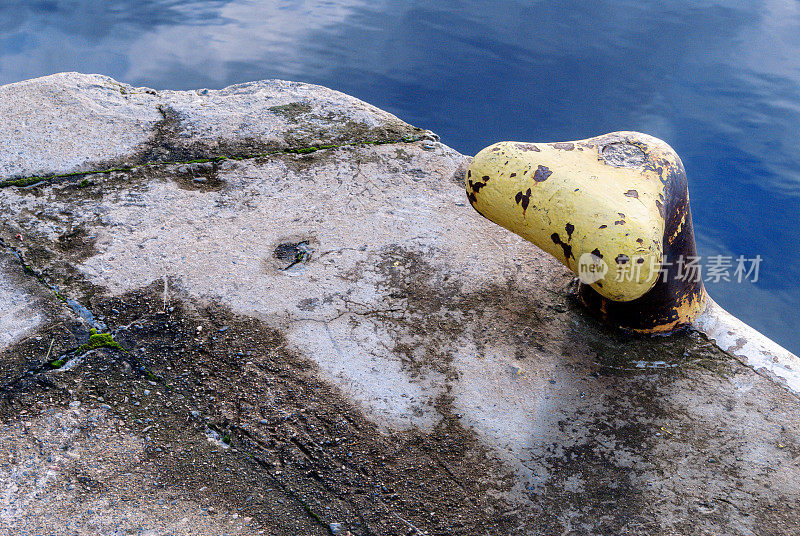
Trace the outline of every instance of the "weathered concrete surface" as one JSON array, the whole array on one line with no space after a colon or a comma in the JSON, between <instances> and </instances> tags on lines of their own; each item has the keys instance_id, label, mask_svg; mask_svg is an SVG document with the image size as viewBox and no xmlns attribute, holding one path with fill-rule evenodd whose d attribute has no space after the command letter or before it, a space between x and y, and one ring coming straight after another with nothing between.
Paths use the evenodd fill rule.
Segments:
<instances>
[{"instance_id":1,"label":"weathered concrete surface","mask_svg":"<svg viewBox=\"0 0 800 536\"><path fill-rule=\"evenodd\" d=\"M401 138L411 128L390 114L356 99L320 86L273 80L236 85L222 90L200 90L189 92L163 91L128 86L105 76L64 73L0 87L0 136L5 151L0 162L0 177L6 179L26 176L56 174L132 165L146 162L254 154L288 146L306 147L319 144Z\"/></svg>"},{"instance_id":2,"label":"weathered concrete surface","mask_svg":"<svg viewBox=\"0 0 800 536\"><path fill-rule=\"evenodd\" d=\"M14 261L7 252L1 252L0 257L0 348L4 348L35 330L42 323L43 315L39 310L33 296L27 292L24 286L24 280L16 271Z\"/></svg>"},{"instance_id":3,"label":"weathered concrete surface","mask_svg":"<svg viewBox=\"0 0 800 536\"><path fill-rule=\"evenodd\" d=\"M732 315L726 311L713 300L709 300L706 308L693 324L694 328L714 340L718 347L755 369L761 374L768 376L778 383L784 385L794 393L800 394L800 358Z\"/></svg>"},{"instance_id":4,"label":"weathered concrete surface","mask_svg":"<svg viewBox=\"0 0 800 536\"><path fill-rule=\"evenodd\" d=\"M468 159L387 113L321 87L263 81L201 95L137 90L103 77L69 74L0 87L0 107L15 108L9 101L34 103L38 108L12 117L35 127L31 134L5 122L0 167L9 178L89 169L96 165L135 164L271 152L254 158L134 166L131 170L56 178L29 187L9 186L0 190L0 240L9 255L0 272L0 300L24 312L2 320L8 331L0 355L5 450L33 453L0 462L0 513L14 534L52 526L70 500L91 513L60 532L148 530L155 534L212 533L324 534L333 521L355 534L757 534L795 534L800 528L800 419L798 398L694 333L654 339L630 339L597 325L571 298L572 277L558 262L477 215L465 200L461 174ZM73 356L97 323L104 323L127 352L105 348ZM68 140L49 140L48 125L88 118ZM105 447L80 450L80 463L65 459L64 437ZM298 155L284 152L301 146L347 145ZM90 467L99 468L80 492L75 491ZM52 290L86 308L64 306ZM60 370L46 366L56 356L66 361Z\"/></svg>"}]
</instances>

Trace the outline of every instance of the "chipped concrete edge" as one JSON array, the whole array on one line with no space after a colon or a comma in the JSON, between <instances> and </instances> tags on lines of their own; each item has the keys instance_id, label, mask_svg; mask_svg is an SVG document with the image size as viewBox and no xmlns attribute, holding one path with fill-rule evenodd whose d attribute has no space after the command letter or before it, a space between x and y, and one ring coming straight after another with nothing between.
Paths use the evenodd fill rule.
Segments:
<instances>
[{"instance_id":1,"label":"chipped concrete edge","mask_svg":"<svg viewBox=\"0 0 800 536\"><path fill-rule=\"evenodd\" d=\"M741 360L757 372L764 373L776 382L785 386L795 394L800 396L800 358L728 312L708 296L708 305L704 312L695 320L692 327L712 339L719 348Z\"/></svg>"}]
</instances>

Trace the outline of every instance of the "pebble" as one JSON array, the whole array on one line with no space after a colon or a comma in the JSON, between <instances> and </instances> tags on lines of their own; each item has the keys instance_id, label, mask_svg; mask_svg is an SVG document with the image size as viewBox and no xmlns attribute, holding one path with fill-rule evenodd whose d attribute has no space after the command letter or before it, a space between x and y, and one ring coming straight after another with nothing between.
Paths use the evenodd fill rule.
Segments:
<instances>
[{"instance_id":1,"label":"pebble","mask_svg":"<svg viewBox=\"0 0 800 536\"><path fill-rule=\"evenodd\" d=\"M343 529L343 527L341 523L330 523L329 528L332 534L336 535L341 533Z\"/></svg>"}]
</instances>

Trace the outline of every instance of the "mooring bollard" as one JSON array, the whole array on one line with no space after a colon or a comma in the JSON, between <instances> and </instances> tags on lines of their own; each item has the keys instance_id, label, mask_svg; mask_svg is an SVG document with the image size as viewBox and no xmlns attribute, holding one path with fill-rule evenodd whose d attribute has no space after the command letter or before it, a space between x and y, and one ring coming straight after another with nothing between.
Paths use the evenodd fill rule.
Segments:
<instances>
[{"instance_id":1,"label":"mooring bollard","mask_svg":"<svg viewBox=\"0 0 800 536\"><path fill-rule=\"evenodd\" d=\"M705 294L702 279L681 276L678 260L696 257L686 176L680 159L666 143L647 135L630 132L618 132L580 141L561 143L531 143L501 142L480 151L467 170L466 189L472 206L482 215L534 243L574 271L580 279L579 295L584 304L594 313L613 325L639 332L668 332L692 323L704 308Z\"/></svg>"},{"instance_id":2,"label":"mooring bollard","mask_svg":"<svg viewBox=\"0 0 800 536\"><path fill-rule=\"evenodd\" d=\"M613 326L641 333L667 333L690 326L709 335L725 350L745 359L752 367L769 371L800 393L800 359L722 309L708 297L696 265L698 259L693 231L687 180L681 160L669 145L654 137L634 132L616 132L580 141L547 143L500 142L479 151L468 168L464 184L470 204L483 216L537 245L579 275L578 297L591 312Z\"/></svg>"}]
</instances>

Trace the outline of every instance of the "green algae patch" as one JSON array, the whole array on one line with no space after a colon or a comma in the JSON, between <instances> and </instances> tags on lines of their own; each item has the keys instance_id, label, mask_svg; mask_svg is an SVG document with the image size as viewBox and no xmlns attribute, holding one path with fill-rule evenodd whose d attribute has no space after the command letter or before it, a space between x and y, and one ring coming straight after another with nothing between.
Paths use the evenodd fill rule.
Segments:
<instances>
[{"instance_id":1,"label":"green algae patch","mask_svg":"<svg viewBox=\"0 0 800 536\"><path fill-rule=\"evenodd\" d=\"M188 164L219 163L227 160L240 161L268 157L280 154L308 154L323 150L336 149L351 146L356 147L372 145L376 146L400 143L411 143L421 140L415 136L406 136L400 139L385 139L361 141L350 141L339 144L329 144L313 146L278 149L271 151L239 155L221 155L204 158L199 158L187 160L177 160L146 162L131 166L86 171L82 171L44 176L35 176L12 179L0 180L0 188L13 187L23 188L69 178L97 174L109 174L115 172L129 172L138 168L157 167L171 165ZM75 185L81 190L93 184L90 180L84 178Z\"/></svg>"},{"instance_id":2,"label":"green algae patch","mask_svg":"<svg viewBox=\"0 0 800 536\"><path fill-rule=\"evenodd\" d=\"M92 328L90 333L89 341L78 348L75 355L81 355L89 351L104 347L117 349L122 351L127 352L120 344L113 339L113 335L110 333L98 333L96 329Z\"/></svg>"},{"instance_id":3,"label":"green algae patch","mask_svg":"<svg viewBox=\"0 0 800 536\"><path fill-rule=\"evenodd\" d=\"M5 187L13 186L20 187L25 187L33 185L50 179L50 177L33 176L33 177L22 178L18 179L11 179L0 182L0 188Z\"/></svg>"}]
</instances>

